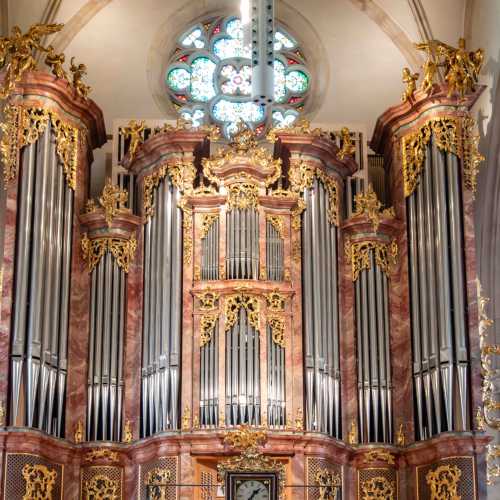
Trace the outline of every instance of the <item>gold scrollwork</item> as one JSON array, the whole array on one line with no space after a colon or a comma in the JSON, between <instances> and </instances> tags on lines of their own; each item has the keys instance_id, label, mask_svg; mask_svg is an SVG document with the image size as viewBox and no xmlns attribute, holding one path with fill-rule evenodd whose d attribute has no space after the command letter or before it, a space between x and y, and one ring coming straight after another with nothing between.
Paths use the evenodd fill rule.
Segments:
<instances>
[{"instance_id":1,"label":"gold scrollwork","mask_svg":"<svg viewBox=\"0 0 500 500\"><path fill-rule=\"evenodd\" d=\"M259 331L259 302L257 298L244 294L238 294L227 296L225 300L225 332L229 331L238 321L238 314L241 307L245 307L250 325Z\"/></svg>"},{"instance_id":2,"label":"gold scrollwork","mask_svg":"<svg viewBox=\"0 0 500 500\"><path fill-rule=\"evenodd\" d=\"M337 182L318 167L313 167L302 161L291 162L289 173L289 177L292 190L298 194L302 193L304 190L313 186L314 177L317 177L323 184L328 194L328 206L327 213L330 224L339 226L339 188ZM305 208L305 204L303 200L299 198L299 202L296 208L292 210L292 227L295 229L300 229L300 216Z\"/></svg>"},{"instance_id":3,"label":"gold scrollwork","mask_svg":"<svg viewBox=\"0 0 500 500\"><path fill-rule=\"evenodd\" d=\"M396 436L396 444L399 446L405 446L406 439L405 436L404 428L403 423L401 423L398 429Z\"/></svg>"},{"instance_id":4,"label":"gold scrollwork","mask_svg":"<svg viewBox=\"0 0 500 500\"><path fill-rule=\"evenodd\" d=\"M393 266L397 264L398 247L395 239L390 243L386 243L371 241L352 242L348 237L345 243L345 252L347 259L351 262L352 276L352 281L355 282L358 278L360 272L364 269L369 270L371 266L370 252L373 251L375 255L375 264L388 276L391 274Z\"/></svg>"},{"instance_id":5,"label":"gold scrollwork","mask_svg":"<svg viewBox=\"0 0 500 500\"><path fill-rule=\"evenodd\" d=\"M22 470L22 474L25 481L25 492L21 500L52 500L53 490L57 476L57 471L50 469L44 465L38 464L25 464Z\"/></svg>"},{"instance_id":6,"label":"gold scrollwork","mask_svg":"<svg viewBox=\"0 0 500 500\"><path fill-rule=\"evenodd\" d=\"M120 211L125 209L124 205L128 200L128 192L122 189L118 186L112 184L111 178L107 178L107 180L101 195L98 200L100 204L103 208L105 213L105 217L108 227L111 226L113 219L117 214Z\"/></svg>"},{"instance_id":7,"label":"gold scrollwork","mask_svg":"<svg viewBox=\"0 0 500 500\"><path fill-rule=\"evenodd\" d=\"M137 242L134 235L128 240L117 238L104 237L92 239L87 238L87 234L83 234L81 241L81 247L83 260L87 263L87 268L88 272L92 271L107 251L111 253L115 259L118 266L122 268L128 274L130 264L134 257L137 246Z\"/></svg>"},{"instance_id":8,"label":"gold scrollwork","mask_svg":"<svg viewBox=\"0 0 500 500\"><path fill-rule=\"evenodd\" d=\"M209 287L203 292L196 295L200 302L200 310L207 311L215 309L217 305L220 295L219 293L211 291Z\"/></svg>"},{"instance_id":9,"label":"gold scrollwork","mask_svg":"<svg viewBox=\"0 0 500 500\"><path fill-rule=\"evenodd\" d=\"M395 459L393 454L389 452L382 450L371 450L366 453L364 457L364 463L370 463L378 461L383 461L387 462L390 466L395 464Z\"/></svg>"},{"instance_id":10,"label":"gold scrollwork","mask_svg":"<svg viewBox=\"0 0 500 500\"><path fill-rule=\"evenodd\" d=\"M320 137L324 134L323 130L316 128L312 129L311 126L310 121L305 119L301 119L287 127L277 128L272 128L268 133L266 137L268 141L272 143L276 142L280 133L283 133L287 135L300 135Z\"/></svg>"},{"instance_id":11,"label":"gold scrollwork","mask_svg":"<svg viewBox=\"0 0 500 500\"><path fill-rule=\"evenodd\" d=\"M118 462L119 460L117 451L113 451L106 448L97 448L99 449L94 449L86 453L84 457L84 462L94 462L97 460L107 460L111 462Z\"/></svg>"},{"instance_id":12,"label":"gold scrollwork","mask_svg":"<svg viewBox=\"0 0 500 500\"><path fill-rule=\"evenodd\" d=\"M355 195L355 207L354 216L365 214L371 221L375 232L377 233L381 217L395 217L395 213L393 207L382 210L382 204L378 199L377 195L374 191L370 182L366 191Z\"/></svg>"},{"instance_id":13,"label":"gold scrollwork","mask_svg":"<svg viewBox=\"0 0 500 500\"><path fill-rule=\"evenodd\" d=\"M188 207L186 198L183 196L177 206L182 209L183 213L183 220L182 224L183 228L183 260L184 264L188 265L192 263L193 249L193 212L192 208Z\"/></svg>"},{"instance_id":14,"label":"gold scrollwork","mask_svg":"<svg viewBox=\"0 0 500 500\"><path fill-rule=\"evenodd\" d=\"M153 196L154 190L158 187L160 183L167 174L167 165L163 165L151 174L144 177L143 184L143 214L146 219L148 219L154 215L154 211Z\"/></svg>"},{"instance_id":15,"label":"gold scrollwork","mask_svg":"<svg viewBox=\"0 0 500 500\"><path fill-rule=\"evenodd\" d=\"M167 500L168 488L169 484L172 478L172 473L169 469L157 467L148 472L144 480L144 483L147 488L148 492L148 497L152 500Z\"/></svg>"},{"instance_id":16,"label":"gold scrollwork","mask_svg":"<svg viewBox=\"0 0 500 500\"><path fill-rule=\"evenodd\" d=\"M272 339L275 344L283 348L287 347L286 346L285 335L285 319L282 317L273 315L273 316L268 317L267 321L270 328L271 332Z\"/></svg>"},{"instance_id":17,"label":"gold scrollwork","mask_svg":"<svg viewBox=\"0 0 500 500\"><path fill-rule=\"evenodd\" d=\"M274 312L280 312L284 311L286 298L284 294L281 293L277 290L275 290L266 294L265 294L268 310Z\"/></svg>"},{"instance_id":18,"label":"gold scrollwork","mask_svg":"<svg viewBox=\"0 0 500 500\"><path fill-rule=\"evenodd\" d=\"M54 130L56 141L56 150L60 161L69 187L74 190L76 185L76 174L78 162L78 151L79 129L62 121L56 113L42 108L25 108L21 106L7 105L4 110L5 121L0 124L0 128L2 132L2 138L0 142L0 152L4 167L4 179L6 187L17 178L19 152L25 146L36 142L47 126L50 121Z\"/></svg>"},{"instance_id":19,"label":"gold scrollwork","mask_svg":"<svg viewBox=\"0 0 500 500\"><path fill-rule=\"evenodd\" d=\"M86 480L84 485L85 497L86 500L119 500L120 481L112 479L103 474L96 474L93 478Z\"/></svg>"},{"instance_id":20,"label":"gold scrollwork","mask_svg":"<svg viewBox=\"0 0 500 500\"><path fill-rule=\"evenodd\" d=\"M206 238L211 227L215 222L219 220L219 215L217 214L204 214L202 218L202 221L200 229L200 235L201 239Z\"/></svg>"},{"instance_id":21,"label":"gold scrollwork","mask_svg":"<svg viewBox=\"0 0 500 500\"><path fill-rule=\"evenodd\" d=\"M458 494L458 483L463 472L455 465L442 465L430 471L426 474L426 481L430 488L430 500L460 500L461 497Z\"/></svg>"},{"instance_id":22,"label":"gold scrollwork","mask_svg":"<svg viewBox=\"0 0 500 500\"><path fill-rule=\"evenodd\" d=\"M326 468L322 468L315 474L315 482L318 486L319 494L319 500L337 500L338 491L341 486L341 479L340 475Z\"/></svg>"},{"instance_id":23,"label":"gold scrollwork","mask_svg":"<svg viewBox=\"0 0 500 500\"><path fill-rule=\"evenodd\" d=\"M479 137L474 133L475 127L475 121L469 115L460 120L455 117L440 117L429 120L418 130L403 137L402 142L402 162L404 189L404 193L406 197L410 196L418 185L420 176L423 169L427 152L426 148L433 136L439 149L457 155L462 161L465 187L475 194L477 185L477 177L480 163L485 159L478 151Z\"/></svg>"},{"instance_id":24,"label":"gold scrollwork","mask_svg":"<svg viewBox=\"0 0 500 500\"><path fill-rule=\"evenodd\" d=\"M351 133L347 127L343 127L340 132L340 137L342 141L342 145L340 150L338 151L337 156L340 160L344 160L347 157L351 156L355 153L356 149L351 137Z\"/></svg>"},{"instance_id":25,"label":"gold scrollwork","mask_svg":"<svg viewBox=\"0 0 500 500\"><path fill-rule=\"evenodd\" d=\"M74 442L77 444L81 444L84 440L84 429L83 422L80 418L77 423L75 428L74 437Z\"/></svg>"},{"instance_id":26,"label":"gold scrollwork","mask_svg":"<svg viewBox=\"0 0 500 500\"><path fill-rule=\"evenodd\" d=\"M486 473L487 479L486 481L488 485L492 485L496 484L496 480L500 477L500 445L496 444L487 444L486 463Z\"/></svg>"},{"instance_id":27,"label":"gold scrollwork","mask_svg":"<svg viewBox=\"0 0 500 500\"><path fill-rule=\"evenodd\" d=\"M217 324L218 318L218 314L211 313L201 315L200 324L200 347L202 347L209 343L211 340Z\"/></svg>"},{"instance_id":28,"label":"gold scrollwork","mask_svg":"<svg viewBox=\"0 0 500 500\"><path fill-rule=\"evenodd\" d=\"M266 217L266 221L271 224L278 234L280 238L284 239L284 220L283 216L271 214L267 214Z\"/></svg>"},{"instance_id":29,"label":"gold scrollwork","mask_svg":"<svg viewBox=\"0 0 500 500\"><path fill-rule=\"evenodd\" d=\"M394 500L396 491L395 482L388 479L382 476L378 476L371 479L368 479L362 482L361 487L362 500Z\"/></svg>"},{"instance_id":30,"label":"gold scrollwork","mask_svg":"<svg viewBox=\"0 0 500 500\"><path fill-rule=\"evenodd\" d=\"M304 425L303 412L301 408L298 408L296 415L294 425L295 423L295 430L298 432L302 432L304 429Z\"/></svg>"},{"instance_id":31,"label":"gold scrollwork","mask_svg":"<svg viewBox=\"0 0 500 500\"><path fill-rule=\"evenodd\" d=\"M130 143L128 151L131 161L134 160L139 146L143 141L143 133L146 127L144 119L140 121L136 120L130 120L127 126L119 128L119 134L123 136L125 139L129 139Z\"/></svg>"},{"instance_id":32,"label":"gold scrollwork","mask_svg":"<svg viewBox=\"0 0 500 500\"><path fill-rule=\"evenodd\" d=\"M127 444L128 444L132 443L133 439L133 432L130 420L127 419L124 426L123 433L123 437L122 441Z\"/></svg>"},{"instance_id":33,"label":"gold scrollwork","mask_svg":"<svg viewBox=\"0 0 500 500\"><path fill-rule=\"evenodd\" d=\"M251 183L236 183L229 186L228 192L227 202L229 210L238 209L244 209L257 208L258 204L258 190L257 186Z\"/></svg>"}]
</instances>

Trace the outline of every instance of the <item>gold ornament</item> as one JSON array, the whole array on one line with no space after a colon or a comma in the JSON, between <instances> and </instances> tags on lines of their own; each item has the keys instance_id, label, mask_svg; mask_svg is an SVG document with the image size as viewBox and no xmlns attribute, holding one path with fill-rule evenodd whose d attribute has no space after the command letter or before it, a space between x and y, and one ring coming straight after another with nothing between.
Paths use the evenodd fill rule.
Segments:
<instances>
[{"instance_id":1,"label":"gold ornament","mask_svg":"<svg viewBox=\"0 0 500 500\"><path fill-rule=\"evenodd\" d=\"M193 281L200 281L201 279L201 269L199 265L194 265L193 272Z\"/></svg>"},{"instance_id":2,"label":"gold ornament","mask_svg":"<svg viewBox=\"0 0 500 500\"><path fill-rule=\"evenodd\" d=\"M221 280L225 280L226 278L226 273L225 264L220 264L219 267L219 279Z\"/></svg>"},{"instance_id":3,"label":"gold ornament","mask_svg":"<svg viewBox=\"0 0 500 500\"><path fill-rule=\"evenodd\" d=\"M500 476L500 445L496 444L487 444L486 464L487 472L486 470L487 479L486 481L488 485L494 485Z\"/></svg>"},{"instance_id":4,"label":"gold ornament","mask_svg":"<svg viewBox=\"0 0 500 500\"><path fill-rule=\"evenodd\" d=\"M395 239L390 243L385 243L373 241L367 241L353 242L347 237L345 244L345 254L347 258L351 263L352 275L352 281L354 282L358 279L360 271L371 269L371 263L370 254L373 250L375 258L375 264L388 276L392 273L392 267L397 264L398 247Z\"/></svg>"},{"instance_id":5,"label":"gold ornament","mask_svg":"<svg viewBox=\"0 0 500 500\"><path fill-rule=\"evenodd\" d=\"M6 415L6 413L5 406L3 401L1 401L0 404L0 427L4 427L6 423L5 419ZM0 275L0 290L1 288L1 279L2 277Z\"/></svg>"},{"instance_id":6,"label":"gold ornament","mask_svg":"<svg viewBox=\"0 0 500 500\"><path fill-rule=\"evenodd\" d=\"M139 146L143 141L143 136L146 125L144 120L139 121L137 120L130 120L127 126L119 128L119 134L123 136L126 139L130 139L130 143L128 151L129 156L132 163L135 158Z\"/></svg>"},{"instance_id":7,"label":"gold ornament","mask_svg":"<svg viewBox=\"0 0 500 500\"><path fill-rule=\"evenodd\" d=\"M240 293L238 294L227 296L225 300L225 323L224 327L226 332L228 331L237 323L239 310L243 307L246 309L248 320L251 326L255 328L256 331L259 331L259 315L260 311L259 306L259 301L254 297Z\"/></svg>"},{"instance_id":8,"label":"gold ornament","mask_svg":"<svg viewBox=\"0 0 500 500\"><path fill-rule=\"evenodd\" d=\"M419 73L414 73L412 74L409 68L405 67L402 71L402 80L406 85L405 91L403 92L402 99L403 102L411 101L414 97L414 93L416 89L416 83L419 77Z\"/></svg>"},{"instance_id":9,"label":"gold ornament","mask_svg":"<svg viewBox=\"0 0 500 500\"><path fill-rule=\"evenodd\" d=\"M315 482L318 486L319 494L319 500L336 500L337 498L338 491L341 486L341 480L340 475L335 473L332 471L325 468L321 468L315 475Z\"/></svg>"},{"instance_id":10,"label":"gold ornament","mask_svg":"<svg viewBox=\"0 0 500 500\"><path fill-rule=\"evenodd\" d=\"M366 191L366 192L355 195L355 207L354 216L365 214L371 220L375 234L378 230L381 217L395 217L394 209L392 207L384 210L382 210L382 205L373 189L372 185L370 182Z\"/></svg>"},{"instance_id":11,"label":"gold ornament","mask_svg":"<svg viewBox=\"0 0 500 500\"><path fill-rule=\"evenodd\" d=\"M77 423L75 428L74 435L74 442L77 444L81 444L84 440L84 428L82 420L80 419Z\"/></svg>"},{"instance_id":12,"label":"gold ornament","mask_svg":"<svg viewBox=\"0 0 500 500\"><path fill-rule=\"evenodd\" d=\"M154 214L153 196L154 190L158 187L160 183L167 174L168 170L167 165L163 165L153 173L144 177L143 182L143 214L146 219L151 218Z\"/></svg>"},{"instance_id":13,"label":"gold ornament","mask_svg":"<svg viewBox=\"0 0 500 500\"><path fill-rule=\"evenodd\" d=\"M88 273L92 271L107 251L113 255L118 266L122 268L128 274L130 264L133 260L137 246L137 242L134 236L127 240L116 238L100 237L102 238L89 239L86 234L83 234L81 241L82 258L87 264Z\"/></svg>"},{"instance_id":14,"label":"gold ornament","mask_svg":"<svg viewBox=\"0 0 500 500\"><path fill-rule=\"evenodd\" d=\"M272 143L276 142L280 134L293 135L301 135L317 137L324 135L324 132L320 128L316 128L312 129L311 126L310 121L305 119L301 119L286 127L272 128L268 133L266 137L268 141Z\"/></svg>"},{"instance_id":15,"label":"gold ornament","mask_svg":"<svg viewBox=\"0 0 500 500\"><path fill-rule=\"evenodd\" d=\"M297 239L292 242L292 256L293 260L297 263L301 261L302 254L301 245L301 239Z\"/></svg>"},{"instance_id":16,"label":"gold ornament","mask_svg":"<svg viewBox=\"0 0 500 500\"><path fill-rule=\"evenodd\" d=\"M62 79L67 80L67 75L64 70L63 65L65 61L65 55L62 53L56 54L53 46L49 45L47 48L47 54L45 60L45 64L50 67L52 72L58 79Z\"/></svg>"},{"instance_id":17,"label":"gold ornament","mask_svg":"<svg viewBox=\"0 0 500 500\"><path fill-rule=\"evenodd\" d=\"M430 471L426 474L426 481L430 488L430 500L459 500L462 498L457 494L458 483L462 474L461 470L456 465L442 465Z\"/></svg>"},{"instance_id":18,"label":"gold ornament","mask_svg":"<svg viewBox=\"0 0 500 500\"><path fill-rule=\"evenodd\" d=\"M259 202L258 197L258 189L256 185L249 183L235 183L228 187L228 193L227 202L229 210L238 209L244 209L257 208Z\"/></svg>"},{"instance_id":19,"label":"gold ornament","mask_svg":"<svg viewBox=\"0 0 500 500\"><path fill-rule=\"evenodd\" d=\"M361 485L361 500L394 500L396 497L396 490L394 481L392 481L382 476L377 476L377 477L363 481Z\"/></svg>"},{"instance_id":20,"label":"gold ornament","mask_svg":"<svg viewBox=\"0 0 500 500\"><path fill-rule=\"evenodd\" d=\"M401 423L398 430L396 437L396 444L399 446L405 446L405 436L403 424Z\"/></svg>"},{"instance_id":21,"label":"gold ornament","mask_svg":"<svg viewBox=\"0 0 500 500\"><path fill-rule=\"evenodd\" d=\"M286 296L278 291L276 290L264 295L266 299L268 310L274 312L280 312L284 311L285 305Z\"/></svg>"},{"instance_id":22,"label":"gold ornament","mask_svg":"<svg viewBox=\"0 0 500 500\"><path fill-rule=\"evenodd\" d=\"M172 477L172 472L168 469L164 468L164 469L158 467L148 472L145 478L144 483L147 488L148 498L152 500L167 500L168 496L168 487Z\"/></svg>"},{"instance_id":23,"label":"gold ornament","mask_svg":"<svg viewBox=\"0 0 500 500\"><path fill-rule=\"evenodd\" d=\"M127 444L128 444L132 443L133 439L133 433L131 425L130 420L126 420L123 432L123 437L122 441Z\"/></svg>"},{"instance_id":24,"label":"gold ornament","mask_svg":"<svg viewBox=\"0 0 500 500\"><path fill-rule=\"evenodd\" d=\"M57 471L40 464L24 464L22 471L22 475L25 482L25 492L21 500L52 500L53 496L53 490L57 476Z\"/></svg>"},{"instance_id":25,"label":"gold ornament","mask_svg":"<svg viewBox=\"0 0 500 500\"><path fill-rule=\"evenodd\" d=\"M378 461L384 461L390 465L394 465L395 463L394 455L390 453L383 450L371 450L366 453L364 457L364 463L370 463Z\"/></svg>"},{"instance_id":26,"label":"gold ornament","mask_svg":"<svg viewBox=\"0 0 500 500\"><path fill-rule=\"evenodd\" d=\"M486 426L485 419L483 413L482 407L478 405L476 413L476 429L479 431L483 432L486 430Z\"/></svg>"},{"instance_id":27,"label":"gold ornament","mask_svg":"<svg viewBox=\"0 0 500 500\"><path fill-rule=\"evenodd\" d=\"M304 426L303 413L301 408L298 408L294 423L296 432L301 432L304 430Z\"/></svg>"},{"instance_id":28,"label":"gold ornament","mask_svg":"<svg viewBox=\"0 0 500 500\"><path fill-rule=\"evenodd\" d=\"M70 71L73 75L73 79L72 83L75 90L78 96L85 100L92 89L87 85L83 81L83 77L87 74L87 70L86 65L82 63L77 65L74 62L74 56L71 59Z\"/></svg>"},{"instance_id":29,"label":"gold ornament","mask_svg":"<svg viewBox=\"0 0 500 500\"><path fill-rule=\"evenodd\" d=\"M284 318L277 316L270 316L267 321L270 328L271 332L272 339L274 343L283 348L285 348L286 344L285 339L285 322Z\"/></svg>"},{"instance_id":30,"label":"gold ornament","mask_svg":"<svg viewBox=\"0 0 500 500\"><path fill-rule=\"evenodd\" d=\"M97 448L99 449L94 449L86 453L84 457L84 462L94 462L97 460L107 460L111 462L118 462L119 460L117 451L113 451L106 448Z\"/></svg>"},{"instance_id":31,"label":"gold ornament","mask_svg":"<svg viewBox=\"0 0 500 500\"><path fill-rule=\"evenodd\" d=\"M242 451L251 449L252 450L257 449L259 445L264 445L267 440L267 436L266 432L257 430L247 425L242 425L236 431L229 432L225 435L224 442L232 447Z\"/></svg>"},{"instance_id":32,"label":"gold ornament","mask_svg":"<svg viewBox=\"0 0 500 500\"><path fill-rule=\"evenodd\" d=\"M478 146L479 144L479 135L475 132L476 126L475 120L469 116L465 116L462 121L462 143L461 154L463 165L463 180L465 188L471 191L474 198L477 188L477 177L480 165L485 159L479 152Z\"/></svg>"},{"instance_id":33,"label":"gold ornament","mask_svg":"<svg viewBox=\"0 0 500 500\"><path fill-rule=\"evenodd\" d=\"M16 83L20 81L25 72L35 70L37 66L35 55L37 51L46 52L49 50L41 45L41 39L47 35L58 32L63 28L63 24L35 24L30 27L27 33L23 35L21 29L17 26L13 26L10 37L0 37L0 70L5 69L4 85L0 90L0 99L5 99L10 95L14 88Z\"/></svg>"},{"instance_id":34,"label":"gold ornament","mask_svg":"<svg viewBox=\"0 0 500 500\"><path fill-rule=\"evenodd\" d=\"M192 263L193 249L193 237L192 233L193 227L193 212L192 208L188 207L186 197L183 196L178 204L179 208L181 208L183 212L183 220L182 224L183 228L183 260L184 264L188 265Z\"/></svg>"},{"instance_id":35,"label":"gold ornament","mask_svg":"<svg viewBox=\"0 0 500 500\"><path fill-rule=\"evenodd\" d=\"M127 191L122 189L118 186L112 184L111 178L107 178L106 182L101 195L98 200L100 204L103 208L105 213L105 217L108 227L111 226L113 219L119 211L125 210L124 205L128 200L128 195Z\"/></svg>"},{"instance_id":36,"label":"gold ornament","mask_svg":"<svg viewBox=\"0 0 500 500\"><path fill-rule=\"evenodd\" d=\"M355 420L351 421L350 429L347 436L347 442L352 445L354 445L358 443L357 438L357 427L355 421L353 421Z\"/></svg>"},{"instance_id":37,"label":"gold ornament","mask_svg":"<svg viewBox=\"0 0 500 500\"><path fill-rule=\"evenodd\" d=\"M85 496L85 500L118 500L122 497L119 496L120 482L112 479L103 474L98 474L90 479L85 481L84 486Z\"/></svg>"},{"instance_id":38,"label":"gold ornament","mask_svg":"<svg viewBox=\"0 0 500 500\"><path fill-rule=\"evenodd\" d=\"M291 211L292 221L291 225L293 230L299 231L301 228L301 216L304 211L306 207L305 201L301 198L299 198L296 205Z\"/></svg>"},{"instance_id":39,"label":"gold ornament","mask_svg":"<svg viewBox=\"0 0 500 500\"><path fill-rule=\"evenodd\" d=\"M347 127L343 127L340 132L340 137L342 141L342 146L338 153L337 152L337 156L340 160L344 160L347 157L351 156L355 153L356 149L355 145L352 141L351 134Z\"/></svg>"},{"instance_id":40,"label":"gold ornament","mask_svg":"<svg viewBox=\"0 0 500 500\"><path fill-rule=\"evenodd\" d=\"M84 212L88 214L90 213L94 213L97 209L97 207L96 203L94 199L91 198L86 201L85 208Z\"/></svg>"},{"instance_id":41,"label":"gold ornament","mask_svg":"<svg viewBox=\"0 0 500 500\"><path fill-rule=\"evenodd\" d=\"M284 220L283 216L268 214L266 216L266 221L270 224L271 224L278 234L280 238L284 239Z\"/></svg>"},{"instance_id":42,"label":"gold ornament","mask_svg":"<svg viewBox=\"0 0 500 500\"><path fill-rule=\"evenodd\" d=\"M214 332L217 325L218 318L218 314L205 314L201 316L200 323L200 347L204 346L211 341Z\"/></svg>"},{"instance_id":43,"label":"gold ornament","mask_svg":"<svg viewBox=\"0 0 500 500\"><path fill-rule=\"evenodd\" d=\"M218 127L214 125L203 125L199 127L194 127L192 121L179 117L176 122L176 125L172 125L168 123L166 123L161 127L156 128L154 132L155 134L162 133L166 133L170 134L188 131L204 132L209 140L214 141L218 141L220 138L220 131Z\"/></svg>"},{"instance_id":44,"label":"gold ornament","mask_svg":"<svg viewBox=\"0 0 500 500\"><path fill-rule=\"evenodd\" d=\"M204 214L202 220L200 231L200 235L201 239L202 239L206 238L211 227L215 222L219 220L219 215L217 214Z\"/></svg>"},{"instance_id":45,"label":"gold ornament","mask_svg":"<svg viewBox=\"0 0 500 500\"><path fill-rule=\"evenodd\" d=\"M182 431L189 431L191 428L191 413L190 409L188 405L186 405L182 416Z\"/></svg>"},{"instance_id":46,"label":"gold ornament","mask_svg":"<svg viewBox=\"0 0 500 500\"><path fill-rule=\"evenodd\" d=\"M215 309L218 303L219 297L220 299L220 294L216 292L211 291L208 287L204 292L195 295L200 300L200 310L207 311Z\"/></svg>"},{"instance_id":47,"label":"gold ornament","mask_svg":"<svg viewBox=\"0 0 500 500\"><path fill-rule=\"evenodd\" d=\"M64 122L52 112L50 114L52 124L56 138L56 150L59 158L63 166L64 173L69 187L75 191L76 186L76 177L78 165L78 155L79 129L69 124Z\"/></svg>"}]
</instances>

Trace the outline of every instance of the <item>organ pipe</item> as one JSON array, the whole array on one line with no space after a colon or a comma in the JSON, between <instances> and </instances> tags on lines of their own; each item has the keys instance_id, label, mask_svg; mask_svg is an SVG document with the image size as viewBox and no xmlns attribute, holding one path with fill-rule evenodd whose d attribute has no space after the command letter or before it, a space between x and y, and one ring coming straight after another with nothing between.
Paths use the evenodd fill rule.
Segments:
<instances>
[{"instance_id":1,"label":"organ pipe","mask_svg":"<svg viewBox=\"0 0 500 500\"><path fill-rule=\"evenodd\" d=\"M218 422L218 347L219 327L217 321L209 340L200 349L200 424L205 427L216 426Z\"/></svg>"},{"instance_id":2,"label":"organ pipe","mask_svg":"<svg viewBox=\"0 0 500 500\"><path fill-rule=\"evenodd\" d=\"M45 129L34 143L27 146L22 153L22 173L20 182L19 213L20 230L16 242L15 295L15 309L13 314L11 364L12 369L11 386L11 406L10 417L12 425L21 425L38 428L56 436L64 435L64 415L67 361L67 346L73 205L73 192L66 179L56 148L56 139L53 124L49 118Z\"/></svg>"}]
</instances>

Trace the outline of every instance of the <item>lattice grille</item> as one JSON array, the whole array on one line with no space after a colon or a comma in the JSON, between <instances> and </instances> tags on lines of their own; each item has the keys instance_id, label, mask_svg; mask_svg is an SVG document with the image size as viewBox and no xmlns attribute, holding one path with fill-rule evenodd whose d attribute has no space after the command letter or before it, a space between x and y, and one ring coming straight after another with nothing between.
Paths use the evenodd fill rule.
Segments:
<instances>
[{"instance_id":1,"label":"lattice grille","mask_svg":"<svg viewBox=\"0 0 500 500\"><path fill-rule=\"evenodd\" d=\"M315 486L316 484L315 478L317 473L322 469L326 469L340 476L341 480L343 479L342 470L342 466L331 462L325 459L318 457L307 457L306 468L306 485L310 487L306 487L307 495L307 500L319 500L319 488ZM340 487L337 494L337 500L342 499L342 490Z\"/></svg>"},{"instance_id":2,"label":"lattice grille","mask_svg":"<svg viewBox=\"0 0 500 500\"><path fill-rule=\"evenodd\" d=\"M162 457L157 460L140 466L139 483L138 487L140 500L154 500L154 498L148 490L146 483L146 479L149 473L155 469L166 469L171 472L169 481L167 481L173 485L166 487L166 495L165 500L177 500L178 496L176 484L178 483L178 458L175 456L165 456L167 457Z\"/></svg>"},{"instance_id":3,"label":"lattice grille","mask_svg":"<svg viewBox=\"0 0 500 500\"><path fill-rule=\"evenodd\" d=\"M460 469L461 473L460 477L458 481L457 493L461 500L477 500L475 464L474 457L468 457L451 457L429 465L417 467L417 496L418 500L431 500L431 492L430 487L427 483L426 478L427 473L431 470L435 470L438 466L445 465L455 466Z\"/></svg>"},{"instance_id":4,"label":"lattice grille","mask_svg":"<svg viewBox=\"0 0 500 500\"><path fill-rule=\"evenodd\" d=\"M27 491L27 483L23 476L23 468L26 464L31 465L41 465L47 467L49 473L55 470L56 474L54 484L52 488L52 500L63 499L63 483L64 465L53 463L39 456L28 454L12 454L8 453L6 463L4 500L22 500Z\"/></svg>"},{"instance_id":5,"label":"lattice grille","mask_svg":"<svg viewBox=\"0 0 500 500\"><path fill-rule=\"evenodd\" d=\"M93 481L97 477L105 478L108 480L107 489L107 496L102 496L108 500L122 500L123 496L123 470L121 467L113 466L90 466L81 468L81 500L95 500L97 497L90 491L93 485ZM104 485L103 481L97 481L99 482L98 486L104 489ZM112 489L113 494L109 494ZM104 490L102 494L106 493Z\"/></svg>"},{"instance_id":6,"label":"lattice grille","mask_svg":"<svg viewBox=\"0 0 500 500\"><path fill-rule=\"evenodd\" d=\"M208 471L202 471L200 476L201 478L201 482L204 486L201 487L201 500L215 500L217 497L217 483L216 472L212 473Z\"/></svg>"},{"instance_id":7,"label":"lattice grille","mask_svg":"<svg viewBox=\"0 0 500 500\"><path fill-rule=\"evenodd\" d=\"M367 481L382 477L386 479L394 488L394 496L389 500L396 500L398 497L398 477L396 469L384 468L367 468L365 469L360 469L358 472L358 498L361 500L369 499L378 497L367 497L363 496L362 491L363 484Z\"/></svg>"}]
</instances>

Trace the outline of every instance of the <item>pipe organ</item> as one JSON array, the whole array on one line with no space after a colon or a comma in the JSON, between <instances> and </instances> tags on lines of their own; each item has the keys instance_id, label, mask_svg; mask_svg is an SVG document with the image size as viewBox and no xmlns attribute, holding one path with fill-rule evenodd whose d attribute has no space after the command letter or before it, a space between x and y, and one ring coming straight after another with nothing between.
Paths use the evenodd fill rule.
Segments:
<instances>
[{"instance_id":1,"label":"pipe organ","mask_svg":"<svg viewBox=\"0 0 500 500\"><path fill-rule=\"evenodd\" d=\"M484 498L484 450L488 441L472 418L481 402L478 322L472 210L477 171L481 159L469 110L482 88L466 93L461 101L449 96L447 86L436 86L431 98L422 92L380 115L370 147L384 158L388 206L383 206L370 185L351 199L353 176L357 169L349 130L336 138L304 121L269 132L266 139L242 125L229 142L221 141L214 126L191 127L185 122L154 129L137 122L123 129L125 149L118 185L109 179L97 200L89 199L88 186L92 150L106 142L103 117L97 105L60 79L39 71L28 71L11 89L2 114L1 154L6 191L0 348L0 438L4 480L0 487L2 498L23 499L39 483L45 498L92 498L111 490L115 498L221 498L220 477L237 472L274 474L280 498L303 499L335 491L341 498L428 498L441 488L456 498Z\"/></svg>"}]
</instances>

